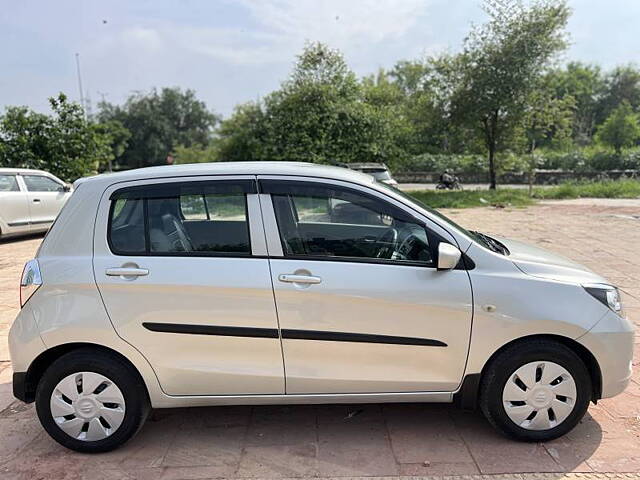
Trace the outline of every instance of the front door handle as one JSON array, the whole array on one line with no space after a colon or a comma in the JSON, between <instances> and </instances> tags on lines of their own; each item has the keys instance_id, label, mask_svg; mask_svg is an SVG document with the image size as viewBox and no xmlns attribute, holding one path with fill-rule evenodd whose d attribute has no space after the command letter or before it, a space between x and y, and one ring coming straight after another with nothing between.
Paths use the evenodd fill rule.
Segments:
<instances>
[{"instance_id":1,"label":"front door handle","mask_svg":"<svg viewBox=\"0 0 640 480\"><path fill-rule=\"evenodd\" d=\"M135 277L140 276L145 276L149 274L149 269L126 267L118 267L116 268L108 268L105 272L107 276Z\"/></svg>"},{"instance_id":2,"label":"front door handle","mask_svg":"<svg viewBox=\"0 0 640 480\"><path fill-rule=\"evenodd\" d=\"M309 284L317 284L321 283L321 278L316 276L309 275L289 274L282 274L277 278L282 282L290 283Z\"/></svg>"},{"instance_id":3,"label":"front door handle","mask_svg":"<svg viewBox=\"0 0 640 480\"><path fill-rule=\"evenodd\" d=\"M36 198L32 200L34 201L32 202L36 203L40 203L41 200Z\"/></svg>"}]
</instances>

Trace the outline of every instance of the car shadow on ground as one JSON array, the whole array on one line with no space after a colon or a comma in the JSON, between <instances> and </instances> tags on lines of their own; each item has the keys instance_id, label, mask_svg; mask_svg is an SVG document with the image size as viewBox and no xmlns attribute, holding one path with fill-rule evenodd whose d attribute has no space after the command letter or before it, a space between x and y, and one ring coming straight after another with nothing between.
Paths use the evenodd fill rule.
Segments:
<instances>
[{"instance_id":1,"label":"car shadow on ground","mask_svg":"<svg viewBox=\"0 0 640 480\"><path fill-rule=\"evenodd\" d=\"M13 236L7 236L9 237L0 236L0 245L5 244L11 244L18 243L31 240L39 239L43 239L47 232L40 232L36 233L24 234Z\"/></svg>"},{"instance_id":2,"label":"car shadow on ground","mask_svg":"<svg viewBox=\"0 0 640 480\"><path fill-rule=\"evenodd\" d=\"M115 472L145 469L146 474L174 469L180 478L205 473L210 476L263 477L415 475L460 475L477 473L560 472L588 470L586 462L600 446L603 434L599 422L588 413L574 431L560 439L542 444L517 442L503 437L492 428L479 412L465 412L451 405L420 404L260 406L204 407L154 410L136 438L115 451L96 455L81 454L64 449L49 438L39 425L34 406L15 401L0 413L0 446L11 446L0 457L3 472L15 472L16 476L48 474L57 469L69 473L95 467Z\"/></svg>"}]
</instances>

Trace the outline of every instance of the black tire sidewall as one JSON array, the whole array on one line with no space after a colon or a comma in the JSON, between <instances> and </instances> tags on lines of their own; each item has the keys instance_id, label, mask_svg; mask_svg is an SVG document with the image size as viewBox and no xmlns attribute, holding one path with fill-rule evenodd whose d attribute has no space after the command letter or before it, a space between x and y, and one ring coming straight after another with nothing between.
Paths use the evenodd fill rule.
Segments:
<instances>
[{"instance_id":1,"label":"black tire sidewall","mask_svg":"<svg viewBox=\"0 0 640 480\"><path fill-rule=\"evenodd\" d=\"M36 411L42 426L52 438L62 445L70 449L82 452L105 452L111 450L123 444L136 434L144 422L148 412L148 400L146 391L137 374L130 366L116 357L100 352L79 351L67 354L61 357L48 368L43 375L38 385L36 393ZM101 440L95 441L84 441L73 438L64 432L56 423L50 411L50 401L53 390L62 379L72 374L85 371L98 373L108 378L119 388L124 397L125 403L125 415L122 423L113 434Z\"/></svg>"},{"instance_id":2,"label":"black tire sidewall","mask_svg":"<svg viewBox=\"0 0 640 480\"><path fill-rule=\"evenodd\" d=\"M487 374L488 380L483 387L481 407L488 419L496 428L512 438L525 441L545 441L560 437L570 431L583 417L589 405L592 395L591 379L588 371L581 359L573 352L563 345L545 342L534 345L523 345L518 348L511 349L498 357ZM555 427L548 430L528 430L517 425L509 418L505 410L502 398L504 386L514 372L522 366L528 363L538 361L551 361L565 368L572 376L576 386L577 394L576 403L572 412L565 420Z\"/></svg>"}]
</instances>

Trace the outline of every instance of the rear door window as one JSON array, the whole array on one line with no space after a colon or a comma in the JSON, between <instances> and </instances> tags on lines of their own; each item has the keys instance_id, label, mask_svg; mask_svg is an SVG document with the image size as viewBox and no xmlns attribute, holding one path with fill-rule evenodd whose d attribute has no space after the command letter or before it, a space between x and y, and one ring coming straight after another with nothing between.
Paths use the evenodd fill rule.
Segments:
<instances>
[{"instance_id":1,"label":"rear door window","mask_svg":"<svg viewBox=\"0 0 640 480\"><path fill-rule=\"evenodd\" d=\"M113 252L117 254L170 255L186 256L247 255L251 254L246 195L255 189L254 183L249 181L203 181L167 184L153 184L146 188L138 186L127 188L114 192L110 214L109 243Z\"/></svg>"},{"instance_id":2,"label":"rear door window","mask_svg":"<svg viewBox=\"0 0 640 480\"><path fill-rule=\"evenodd\" d=\"M0 175L0 192L14 192L19 191L19 187L15 175Z\"/></svg>"}]
</instances>

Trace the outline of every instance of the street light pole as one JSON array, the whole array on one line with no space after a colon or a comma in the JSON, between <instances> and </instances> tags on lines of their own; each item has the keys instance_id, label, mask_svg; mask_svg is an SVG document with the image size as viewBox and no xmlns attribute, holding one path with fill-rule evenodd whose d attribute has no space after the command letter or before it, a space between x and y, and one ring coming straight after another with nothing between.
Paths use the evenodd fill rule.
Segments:
<instances>
[{"instance_id":1,"label":"street light pole","mask_svg":"<svg viewBox=\"0 0 640 480\"><path fill-rule=\"evenodd\" d=\"M80 95L80 99L81 105L83 109L83 113L86 120L86 111L83 91L80 66L79 53L75 53L77 72L78 83Z\"/></svg>"}]
</instances>

